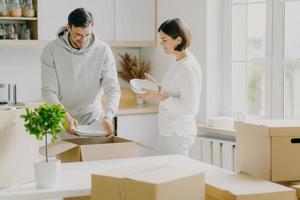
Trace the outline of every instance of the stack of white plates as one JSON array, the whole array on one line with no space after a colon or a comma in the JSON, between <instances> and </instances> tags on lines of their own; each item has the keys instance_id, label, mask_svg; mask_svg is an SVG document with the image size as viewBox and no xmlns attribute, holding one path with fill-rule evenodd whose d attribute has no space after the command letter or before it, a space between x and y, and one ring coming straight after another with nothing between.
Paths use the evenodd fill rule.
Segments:
<instances>
[{"instance_id":1,"label":"stack of white plates","mask_svg":"<svg viewBox=\"0 0 300 200\"><path fill-rule=\"evenodd\" d=\"M146 90L150 90L157 91L159 90L159 87L154 83L150 81L142 79L131 79L130 82L130 86L133 91L134 92L138 94L142 94L146 93Z\"/></svg>"},{"instance_id":2,"label":"stack of white plates","mask_svg":"<svg viewBox=\"0 0 300 200\"><path fill-rule=\"evenodd\" d=\"M104 136L108 135L108 132L100 125L78 125L76 128L75 132L80 136Z\"/></svg>"}]
</instances>

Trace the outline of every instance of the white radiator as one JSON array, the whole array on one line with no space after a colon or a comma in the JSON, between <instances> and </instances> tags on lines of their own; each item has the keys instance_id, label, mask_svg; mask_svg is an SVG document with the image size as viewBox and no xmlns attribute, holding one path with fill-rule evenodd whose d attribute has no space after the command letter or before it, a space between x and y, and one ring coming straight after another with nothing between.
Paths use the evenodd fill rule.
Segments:
<instances>
[{"instance_id":1,"label":"white radiator","mask_svg":"<svg viewBox=\"0 0 300 200\"><path fill-rule=\"evenodd\" d=\"M206 136L201 136L196 139L195 143L191 149L190 152L190 157L200 161L204 162L223 168L233 171L235 170L234 166L235 160L234 161L235 153L235 142L231 141L213 138L205 137Z\"/></svg>"}]
</instances>

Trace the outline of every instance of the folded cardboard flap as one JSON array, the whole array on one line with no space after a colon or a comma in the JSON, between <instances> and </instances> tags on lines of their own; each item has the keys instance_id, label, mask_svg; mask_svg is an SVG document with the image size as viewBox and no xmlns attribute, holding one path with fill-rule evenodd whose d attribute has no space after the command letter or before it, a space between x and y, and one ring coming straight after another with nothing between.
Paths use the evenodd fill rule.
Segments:
<instances>
[{"instance_id":1,"label":"folded cardboard flap","mask_svg":"<svg viewBox=\"0 0 300 200\"><path fill-rule=\"evenodd\" d=\"M53 144L48 144L48 156L58 156L62 162L74 162L81 161L109 159L131 157L137 157L137 150L136 143L133 141L115 136L110 136L108 137L98 137L82 138L64 139L57 142ZM40 148L40 153L45 156L45 146Z\"/></svg>"},{"instance_id":2,"label":"folded cardboard flap","mask_svg":"<svg viewBox=\"0 0 300 200\"><path fill-rule=\"evenodd\" d=\"M54 143L50 143L47 145L48 151L48 156L53 157L51 156L55 156L65 151L67 151L74 148L78 146L77 144L69 142L63 141L65 140L61 140ZM39 148L39 152L40 154L45 156L46 150L46 146L43 146Z\"/></svg>"},{"instance_id":3,"label":"folded cardboard flap","mask_svg":"<svg viewBox=\"0 0 300 200\"><path fill-rule=\"evenodd\" d=\"M146 162L144 165L133 165L125 168L98 173L92 175L92 190L91 199L94 200L102 199L109 200L121 199L140 200L163 200L167 199L178 200L186 199L193 200L204 200L204 174L201 170L181 168L176 166L166 165L154 165Z\"/></svg>"},{"instance_id":4,"label":"folded cardboard flap","mask_svg":"<svg viewBox=\"0 0 300 200\"><path fill-rule=\"evenodd\" d=\"M80 138L64 139L63 141L79 145L85 145L96 144L113 143L130 142L134 142L132 141L127 139L114 136L105 137L101 136L102 137L90 137Z\"/></svg>"},{"instance_id":5,"label":"folded cardboard flap","mask_svg":"<svg viewBox=\"0 0 300 200\"><path fill-rule=\"evenodd\" d=\"M136 142L120 142L114 143L114 141L111 142L113 143L104 143L98 144L82 145L80 146L81 152L81 159L85 161L95 160L112 159L130 157L136 157L137 155L137 147L135 143Z\"/></svg>"},{"instance_id":6,"label":"folded cardboard flap","mask_svg":"<svg viewBox=\"0 0 300 200\"><path fill-rule=\"evenodd\" d=\"M260 179L255 178L244 174L235 174L231 175L225 175L206 177L206 195L214 199L221 200L231 200L235 199L244 200L252 200L256 199L258 200L262 199L267 200L295 200L296 194L294 190L284 186L271 182Z\"/></svg>"},{"instance_id":7,"label":"folded cardboard flap","mask_svg":"<svg viewBox=\"0 0 300 200\"><path fill-rule=\"evenodd\" d=\"M289 186L292 188L296 190L297 198L300 199L300 183L299 182L295 185Z\"/></svg>"}]
</instances>

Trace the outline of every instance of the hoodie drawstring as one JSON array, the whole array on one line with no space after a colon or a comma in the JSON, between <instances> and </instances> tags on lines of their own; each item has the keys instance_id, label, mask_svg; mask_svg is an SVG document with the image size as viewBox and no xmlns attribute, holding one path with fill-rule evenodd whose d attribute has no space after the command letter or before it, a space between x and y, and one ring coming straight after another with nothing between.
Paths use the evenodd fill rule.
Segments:
<instances>
[{"instance_id":1,"label":"hoodie drawstring","mask_svg":"<svg viewBox=\"0 0 300 200\"><path fill-rule=\"evenodd\" d=\"M86 51L83 52L84 56L84 60L85 68L85 74L86 84L88 87L88 81L87 68L86 54Z\"/></svg>"},{"instance_id":2,"label":"hoodie drawstring","mask_svg":"<svg viewBox=\"0 0 300 200\"><path fill-rule=\"evenodd\" d=\"M72 57L73 71L73 76L74 78L75 68L75 63L74 58L74 54L73 50L71 50L72 56L70 57Z\"/></svg>"}]
</instances>

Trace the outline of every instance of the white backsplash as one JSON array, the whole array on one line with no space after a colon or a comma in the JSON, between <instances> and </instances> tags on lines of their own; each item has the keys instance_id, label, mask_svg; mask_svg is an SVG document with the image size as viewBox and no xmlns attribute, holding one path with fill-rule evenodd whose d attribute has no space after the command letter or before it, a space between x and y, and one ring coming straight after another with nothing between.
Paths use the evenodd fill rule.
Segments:
<instances>
[{"instance_id":1,"label":"white backsplash","mask_svg":"<svg viewBox=\"0 0 300 200\"><path fill-rule=\"evenodd\" d=\"M0 47L0 83L17 83L17 97L18 101L38 101L42 100L41 93L41 83L40 56L42 49L40 48L9 47ZM113 52L115 56L117 64L117 68L120 69L119 64L120 56L117 54L123 54L128 51L130 54L139 58L140 54L140 48L114 48ZM120 80L121 87L128 87L128 83L122 80Z\"/></svg>"}]
</instances>

